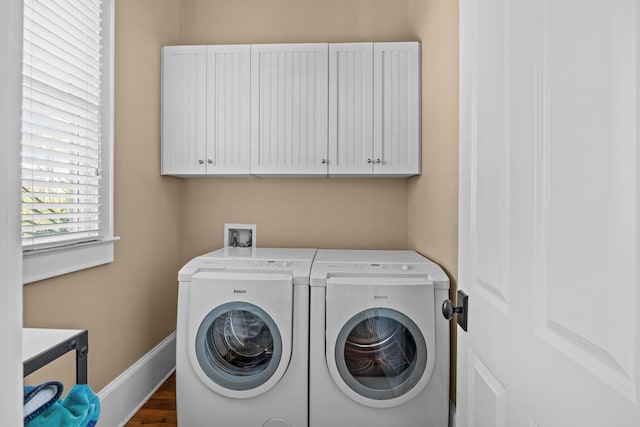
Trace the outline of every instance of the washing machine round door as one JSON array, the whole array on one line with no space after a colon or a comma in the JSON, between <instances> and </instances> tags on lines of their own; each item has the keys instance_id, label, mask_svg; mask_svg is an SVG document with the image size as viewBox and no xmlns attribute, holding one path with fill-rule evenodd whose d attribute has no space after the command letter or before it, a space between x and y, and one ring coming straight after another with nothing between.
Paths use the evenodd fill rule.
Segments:
<instances>
[{"instance_id":1,"label":"washing machine round door","mask_svg":"<svg viewBox=\"0 0 640 427\"><path fill-rule=\"evenodd\" d=\"M357 314L345 323L336 340L335 357L338 371L346 385L359 395L369 399L380 400L396 399L413 389L423 376L427 365L427 349L423 334L413 321L403 314L395 310L387 308L371 308Z\"/></svg>"},{"instance_id":2,"label":"washing machine round door","mask_svg":"<svg viewBox=\"0 0 640 427\"><path fill-rule=\"evenodd\" d=\"M245 302L229 302L214 309L203 320L198 330L195 343L197 360L204 373L215 383L227 389L241 391L254 389L265 383L274 373L280 362L282 355L282 341L280 333L273 319L258 306Z\"/></svg>"}]
</instances>

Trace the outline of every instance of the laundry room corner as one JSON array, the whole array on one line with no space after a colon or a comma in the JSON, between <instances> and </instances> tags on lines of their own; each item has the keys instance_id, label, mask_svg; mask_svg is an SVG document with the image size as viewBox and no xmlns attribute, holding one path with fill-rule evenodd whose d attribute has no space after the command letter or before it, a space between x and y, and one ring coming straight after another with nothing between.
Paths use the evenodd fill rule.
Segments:
<instances>
[{"instance_id":1,"label":"laundry room corner","mask_svg":"<svg viewBox=\"0 0 640 427\"><path fill-rule=\"evenodd\" d=\"M422 40L422 175L408 179L408 248L416 251L440 264L451 279L451 296L455 295L457 287L458 251L458 108L459 103L458 74L458 39L458 1L442 0L410 0L409 9L411 38ZM456 328L452 322L451 333L451 398L455 403L456 369Z\"/></svg>"}]
</instances>

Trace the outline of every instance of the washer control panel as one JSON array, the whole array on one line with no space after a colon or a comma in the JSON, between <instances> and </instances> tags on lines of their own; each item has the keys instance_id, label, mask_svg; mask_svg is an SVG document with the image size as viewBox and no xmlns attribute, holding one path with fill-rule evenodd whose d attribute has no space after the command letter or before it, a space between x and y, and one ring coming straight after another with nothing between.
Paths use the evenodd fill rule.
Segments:
<instances>
[{"instance_id":1,"label":"washer control panel","mask_svg":"<svg viewBox=\"0 0 640 427\"><path fill-rule=\"evenodd\" d=\"M179 275L179 281L190 281L190 276L199 271L209 271L214 272L216 271L234 273L232 272L271 273L281 273L293 275L294 284L309 284L309 275L311 268L311 261L293 260L276 260L262 259L240 260L227 260L223 261L211 258L209 259L201 259L189 266L182 269Z\"/></svg>"},{"instance_id":2,"label":"washer control panel","mask_svg":"<svg viewBox=\"0 0 640 427\"><path fill-rule=\"evenodd\" d=\"M310 266L310 262L303 261L283 260L230 260L222 262L217 260L202 260L199 265L200 269L223 270L230 270L234 271L247 270L283 270L290 271Z\"/></svg>"}]
</instances>

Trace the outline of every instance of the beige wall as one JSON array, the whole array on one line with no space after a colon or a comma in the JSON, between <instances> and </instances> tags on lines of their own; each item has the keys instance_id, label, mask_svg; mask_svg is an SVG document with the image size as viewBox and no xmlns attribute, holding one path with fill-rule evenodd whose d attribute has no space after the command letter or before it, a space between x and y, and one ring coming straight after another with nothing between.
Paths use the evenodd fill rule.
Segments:
<instances>
[{"instance_id":1,"label":"beige wall","mask_svg":"<svg viewBox=\"0 0 640 427\"><path fill-rule=\"evenodd\" d=\"M383 40L387 41L406 40L408 27L407 0L234 0L183 0L182 29L182 44L273 43L355 41Z\"/></svg>"},{"instance_id":2,"label":"beige wall","mask_svg":"<svg viewBox=\"0 0 640 427\"><path fill-rule=\"evenodd\" d=\"M24 325L33 327L85 328L89 330L89 382L96 391L101 389L175 329L176 296L176 273L180 266L179 247L182 218L181 181L173 178L162 178L159 173L160 83L160 46L179 40L179 0L120 0L116 2L115 127L115 232L121 239L115 246L115 263L24 286ZM63 379L66 384L73 383L73 364L63 361L47 369L42 369L28 379L32 384L41 380Z\"/></svg>"},{"instance_id":3,"label":"beige wall","mask_svg":"<svg viewBox=\"0 0 640 427\"><path fill-rule=\"evenodd\" d=\"M186 219L183 244L185 259L222 246L224 223L248 223L257 225L257 244L261 247L299 247L377 249L405 249L407 244L407 199L406 182L402 180L329 180L310 179L256 180L213 180L199 179L185 182L185 204L190 209L185 215Z\"/></svg>"},{"instance_id":4,"label":"beige wall","mask_svg":"<svg viewBox=\"0 0 640 427\"><path fill-rule=\"evenodd\" d=\"M88 328L90 332L89 379L94 389L99 390L175 329L176 273L185 260L223 245L224 222L256 223L258 246L293 247L398 249L413 248L441 263L455 279L457 268L456 248L457 200L457 2L448 0L139 0L118 0L116 6L116 95L115 230L122 240L116 244L115 263L25 286L25 326ZM423 176L411 179L315 179L263 180L197 179L184 180L159 176L159 155L160 45L183 44L368 41L393 41L421 39L423 46ZM39 372L32 382L54 378L72 381L72 359Z\"/></svg>"},{"instance_id":5,"label":"beige wall","mask_svg":"<svg viewBox=\"0 0 640 427\"><path fill-rule=\"evenodd\" d=\"M458 166L458 2L454 0L410 0L409 9L411 37L422 41L422 175L410 179L408 183L408 246L439 263L447 272L452 280L452 295L456 287L457 272ZM456 360L455 355L457 329L452 322L451 369L452 397L455 401Z\"/></svg>"}]
</instances>

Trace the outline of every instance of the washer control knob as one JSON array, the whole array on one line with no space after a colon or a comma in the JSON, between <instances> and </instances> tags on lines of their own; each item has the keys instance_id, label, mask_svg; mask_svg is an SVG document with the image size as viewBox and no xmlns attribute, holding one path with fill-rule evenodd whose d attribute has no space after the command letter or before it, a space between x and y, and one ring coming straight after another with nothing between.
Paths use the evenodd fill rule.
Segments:
<instances>
[{"instance_id":1,"label":"washer control knob","mask_svg":"<svg viewBox=\"0 0 640 427\"><path fill-rule=\"evenodd\" d=\"M402 265L401 268L401 270L406 271L407 271L411 268L407 265Z\"/></svg>"}]
</instances>

